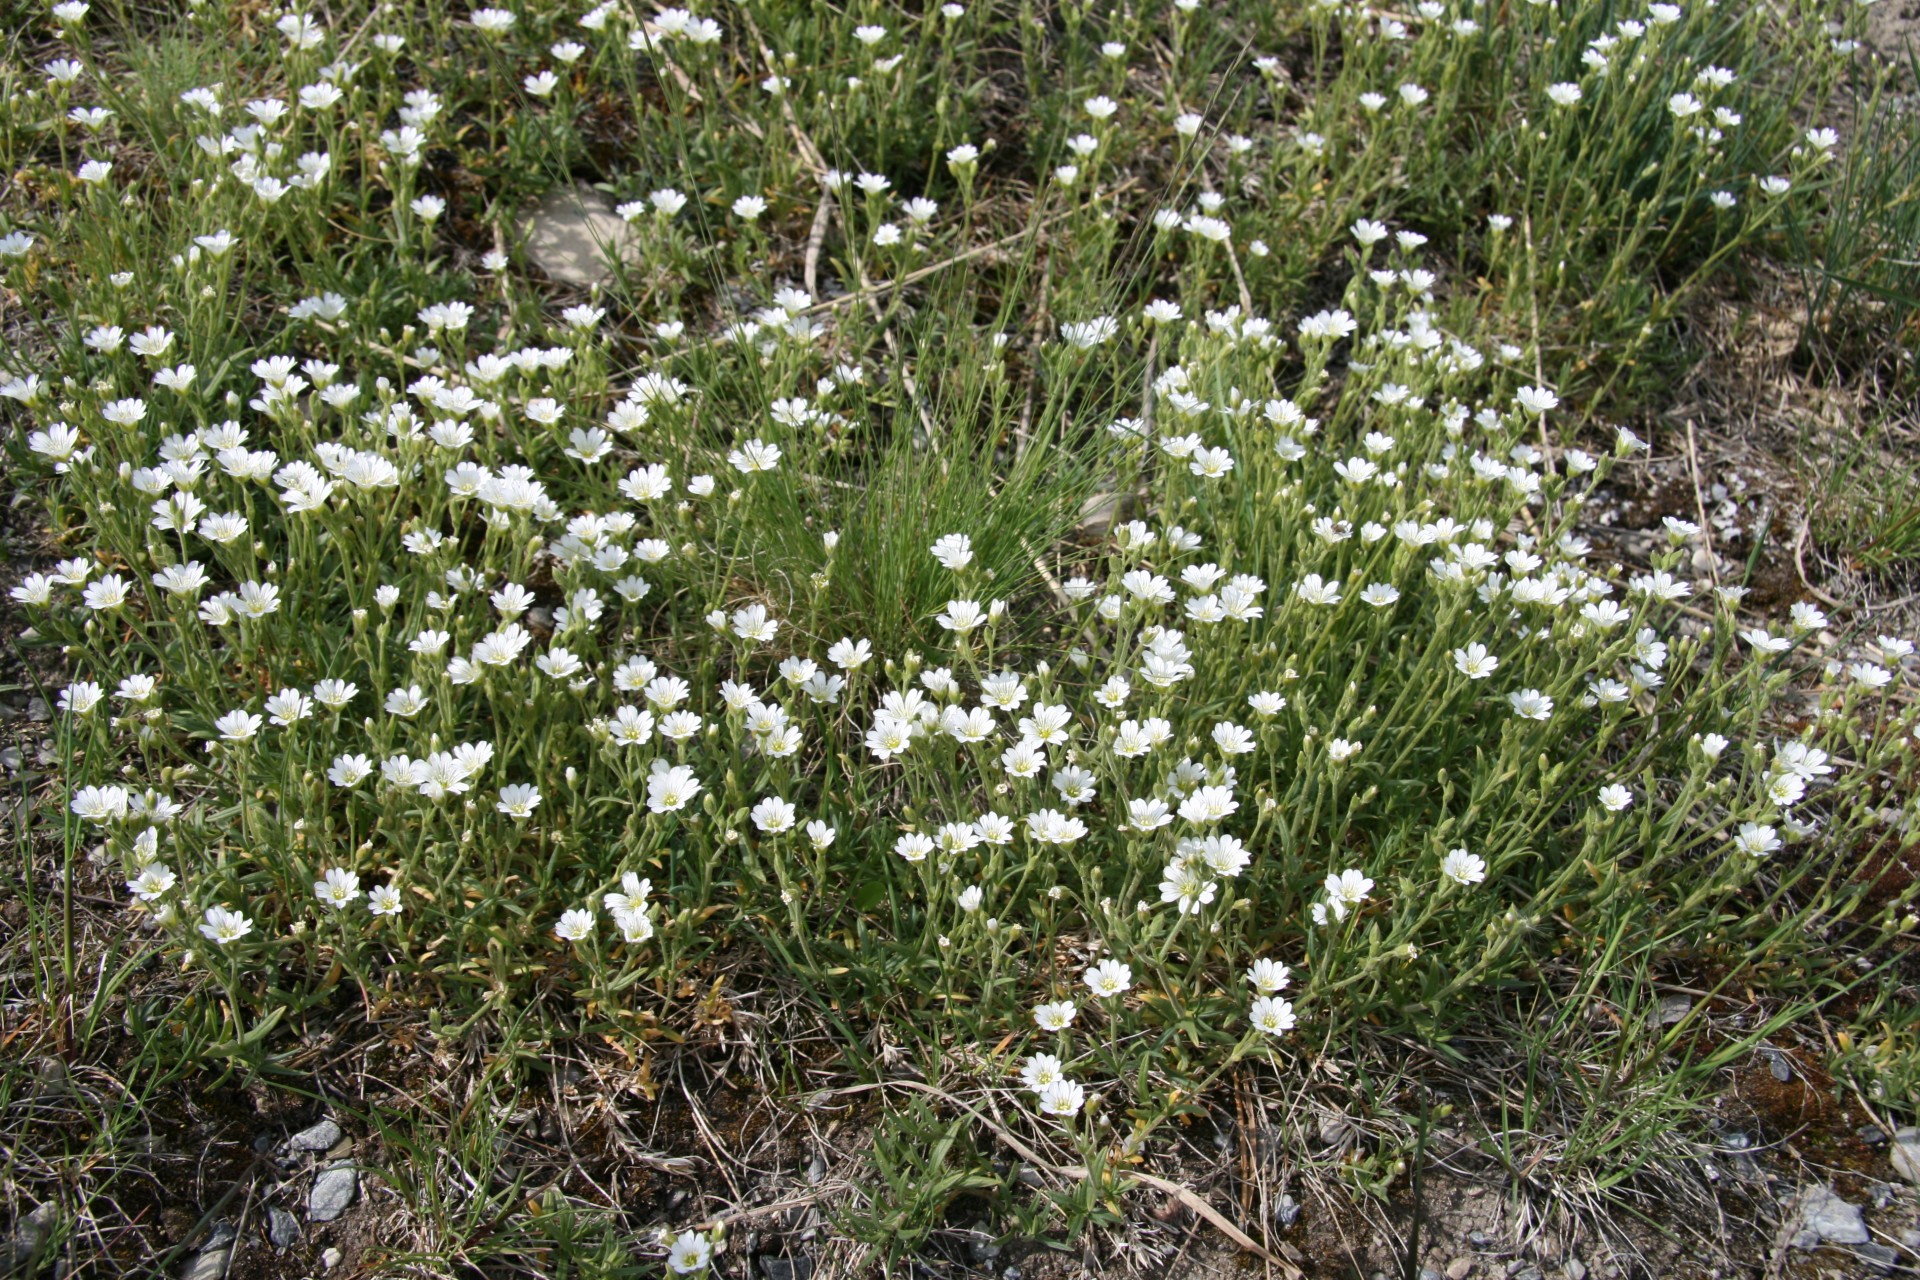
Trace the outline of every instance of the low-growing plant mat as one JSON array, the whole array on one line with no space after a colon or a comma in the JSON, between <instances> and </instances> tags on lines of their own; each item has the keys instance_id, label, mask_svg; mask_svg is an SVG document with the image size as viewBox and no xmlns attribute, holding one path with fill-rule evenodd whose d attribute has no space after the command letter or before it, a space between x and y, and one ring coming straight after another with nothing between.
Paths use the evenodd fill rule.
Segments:
<instances>
[{"instance_id":1,"label":"low-growing plant mat","mask_svg":"<svg viewBox=\"0 0 1920 1280\"><path fill-rule=\"evenodd\" d=\"M216 0L165 10L71 0L9 21L0 136L0 409L9 485L4 1024L5 1267L64 1275L988 1276L1811 1276L1912 1266L1916 1253L1915 700L1912 64L1868 7L1725 0L1713 5L795 5L271 6Z\"/></svg>"}]
</instances>

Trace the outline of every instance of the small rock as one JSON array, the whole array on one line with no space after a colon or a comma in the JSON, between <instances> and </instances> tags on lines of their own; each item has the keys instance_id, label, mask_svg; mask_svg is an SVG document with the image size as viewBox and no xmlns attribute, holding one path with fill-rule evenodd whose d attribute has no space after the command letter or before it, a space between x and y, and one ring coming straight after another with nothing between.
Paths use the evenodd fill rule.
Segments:
<instances>
[{"instance_id":1,"label":"small rock","mask_svg":"<svg viewBox=\"0 0 1920 1280\"><path fill-rule=\"evenodd\" d=\"M1509 1280L1545 1280L1544 1274L1540 1267L1531 1263L1525 1263L1508 1272Z\"/></svg>"},{"instance_id":2,"label":"small rock","mask_svg":"<svg viewBox=\"0 0 1920 1280\"><path fill-rule=\"evenodd\" d=\"M56 1221L57 1205L49 1200L37 1206L16 1223L7 1252L0 1254L0 1262L11 1262L23 1273L27 1272L28 1265L45 1245Z\"/></svg>"},{"instance_id":3,"label":"small rock","mask_svg":"<svg viewBox=\"0 0 1920 1280\"><path fill-rule=\"evenodd\" d=\"M1462 1280L1471 1273L1474 1267L1474 1259L1463 1256L1452 1260L1445 1269L1446 1280Z\"/></svg>"},{"instance_id":4,"label":"small rock","mask_svg":"<svg viewBox=\"0 0 1920 1280\"><path fill-rule=\"evenodd\" d=\"M1563 1265L1563 1272L1568 1280L1585 1280L1589 1269L1576 1257L1569 1257Z\"/></svg>"},{"instance_id":5,"label":"small rock","mask_svg":"<svg viewBox=\"0 0 1920 1280\"><path fill-rule=\"evenodd\" d=\"M1353 1139L1353 1128L1343 1116L1329 1112L1320 1115L1317 1122L1317 1135L1320 1143L1326 1147L1345 1148Z\"/></svg>"},{"instance_id":6,"label":"small rock","mask_svg":"<svg viewBox=\"0 0 1920 1280\"><path fill-rule=\"evenodd\" d=\"M1103 536L1117 523L1131 518L1139 505L1137 497L1129 493L1104 492L1091 495L1083 504L1080 515L1080 531L1093 536Z\"/></svg>"},{"instance_id":7,"label":"small rock","mask_svg":"<svg viewBox=\"0 0 1920 1280\"><path fill-rule=\"evenodd\" d=\"M1808 1235L1816 1236L1816 1242L1855 1245L1868 1243L1871 1239L1859 1208L1842 1199L1827 1186L1815 1185L1803 1189L1797 1198L1797 1207L1790 1223L1795 1233L1795 1245L1801 1248L1800 1239Z\"/></svg>"},{"instance_id":8,"label":"small rock","mask_svg":"<svg viewBox=\"0 0 1920 1280\"><path fill-rule=\"evenodd\" d=\"M993 1262L1000 1255L1001 1247L991 1239L973 1238L968 1243L969 1256L975 1264L987 1264Z\"/></svg>"},{"instance_id":9,"label":"small rock","mask_svg":"<svg viewBox=\"0 0 1920 1280\"><path fill-rule=\"evenodd\" d=\"M1786 1054L1776 1049L1764 1048L1762 1052L1768 1060L1769 1070L1777 1082L1786 1083L1792 1081L1793 1075L1790 1061Z\"/></svg>"},{"instance_id":10,"label":"small rock","mask_svg":"<svg viewBox=\"0 0 1920 1280\"><path fill-rule=\"evenodd\" d=\"M1655 1011L1655 1015L1659 1025L1676 1025L1692 1011L1693 1003L1688 997L1675 995L1662 998L1659 1002Z\"/></svg>"},{"instance_id":11,"label":"small rock","mask_svg":"<svg viewBox=\"0 0 1920 1280\"><path fill-rule=\"evenodd\" d=\"M322 1119L311 1126L291 1136L286 1143L289 1149L297 1151L320 1152L331 1150L343 1137L341 1127L331 1119Z\"/></svg>"},{"instance_id":12,"label":"small rock","mask_svg":"<svg viewBox=\"0 0 1920 1280\"><path fill-rule=\"evenodd\" d=\"M268 1232L271 1243L278 1249L287 1249L298 1243L301 1235L301 1228L297 1216L282 1207L270 1207L268 1213Z\"/></svg>"},{"instance_id":13,"label":"small rock","mask_svg":"<svg viewBox=\"0 0 1920 1280\"><path fill-rule=\"evenodd\" d=\"M1893 1203L1895 1196L1894 1188L1890 1184L1876 1181L1869 1184L1868 1191L1869 1197L1875 1209L1884 1210Z\"/></svg>"},{"instance_id":14,"label":"small rock","mask_svg":"<svg viewBox=\"0 0 1920 1280\"><path fill-rule=\"evenodd\" d=\"M813 1271L813 1262L810 1256L802 1254L791 1258L763 1254L758 1260L759 1267L766 1280L808 1280Z\"/></svg>"},{"instance_id":15,"label":"small rock","mask_svg":"<svg viewBox=\"0 0 1920 1280\"><path fill-rule=\"evenodd\" d=\"M1856 1136L1864 1145L1879 1145L1887 1142L1889 1136L1886 1130L1875 1124L1869 1124L1859 1128L1856 1132Z\"/></svg>"},{"instance_id":16,"label":"small rock","mask_svg":"<svg viewBox=\"0 0 1920 1280\"><path fill-rule=\"evenodd\" d=\"M209 1229L208 1239L200 1247L205 1251L230 1247L238 1236L232 1220L223 1217L216 1220Z\"/></svg>"},{"instance_id":17,"label":"small rock","mask_svg":"<svg viewBox=\"0 0 1920 1280\"><path fill-rule=\"evenodd\" d=\"M1292 1226L1300 1217L1302 1210L1301 1204L1289 1194L1283 1193L1275 1201L1272 1211L1273 1218L1277 1226L1284 1230Z\"/></svg>"},{"instance_id":18,"label":"small rock","mask_svg":"<svg viewBox=\"0 0 1920 1280\"><path fill-rule=\"evenodd\" d=\"M1484 1231L1475 1230L1468 1233L1467 1239L1469 1243L1477 1248L1484 1248L1489 1242L1489 1238Z\"/></svg>"},{"instance_id":19,"label":"small rock","mask_svg":"<svg viewBox=\"0 0 1920 1280\"><path fill-rule=\"evenodd\" d=\"M339 1265L343 1258L342 1252L336 1247L329 1247L322 1252L321 1259L323 1269L330 1270Z\"/></svg>"},{"instance_id":20,"label":"small rock","mask_svg":"<svg viewBox=\"0 0 1920 1280\"><path fill-rule=\"evenodd\" d=\"M529 259L552 279L581 287L604 282L613 277L611 262L635 260L640 250L638 235L614 212L607 197L587 186L577 186L549 192L521 221Z\"/></svg>"},{"instance_id":21,"label":"small rock","mask_svg":"<svg viewBox=\"0 0 1920 1280\"><path fill-rule=\"evenodd\" d=\"M1894 1171L1911 1183L1920 1186L1920 1128L1906 1127L1895 1132L1889 1154Z\"/></svg>"},{"instance_id":22,"label":"small rock","mask_svg":"<svg viewBox=\"0 0 1920 1280\"><path fill-rule=\"evenodd\" d=\"M1909 1229L1901 1234L1899 1242L1902 1247L1915 1252L1920 1252L1920 1229Z\"/></svg>"},{"instance_id":23,"label":"small rock","mask_svg":"<svg viewBox=\"0 0 1920 1280\"><path fill-rule=\"evenodd\" d=\"M1899 1261L1898 1251L1889 1246L1875 1242L1859 1245L1855 1251L1856 1255L1877 1271L1887 1272L1895 1269Z\"/></svg>"},{"instance_id":24,"label":"small rock","mask_svg":"<svg viewBox=\"0 0 1920 1280\"><path fill-rule=\"evenodd\" d=\"M1443 1280L1443 1274L1439 1271L1431 1267L1422 1267L1418 1274L1417 1280Z\"/></svg>"},{"instance_id":25,"label":"small rock","mask_svg":"<svg viewBox=\"0 0 1920 1280\"><path fill-rule=\"evenodd\" d=\"M357 1194L357 1172L352 1166L337 1166L320 1172L314 1183L309 1200L309 1220L316 1222L328 1222L339 1218L353 1202Z\"/></svg>"},{"instance_id":26,"label":"small rock","mask_svg":"<svg viewBox=\"0 0 1920 1280\"><path fill-rule=\"evenodd\" d=\"M226 1273L230 1256L230 1247L223 1245L218 1247L204 1250L197 1254L183 1274L183 1280L222 1280Z\"/></svg>"}]
</instances>

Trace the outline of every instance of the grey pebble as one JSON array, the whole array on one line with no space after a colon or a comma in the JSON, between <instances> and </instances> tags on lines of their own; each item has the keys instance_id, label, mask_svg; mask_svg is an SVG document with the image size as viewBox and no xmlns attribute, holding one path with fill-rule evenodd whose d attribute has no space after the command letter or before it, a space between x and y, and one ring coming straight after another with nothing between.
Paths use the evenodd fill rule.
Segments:
<instances>
[{"instance_id":1,"label":"grey pebble","mask_svg":"<svg viewBox=\"0 0 1920 1280\"><path fill-rule=\"evenodd\" d=\"M184 1280L220 1280L226 1273L230 1255L229 1247L223 1245L218 1247L204 1250L197 1254L184 1273Z\"/></svg>"},{"instance_id":2,"label":"grey pebble","mask_svg":"<svg viewBox=\"0 0 1920 1280\"><path fill-rule=\"evenodd\" d=\"M1897 1251L1889 1246L1877 1243L1869 1243L1858 1246L1855 1253L1877 1271L1891 1271L1898 1265L1899 1259Z\"/></svg>"},{"instance_id":3,"label":"grey pebble","mask_svg":"<svg viewBox=\"0 0 1920 1280\"><path fill-rule=\"evenodd\" d=\"M298 1218L288 1210L278 1207L271 1207L268 1212L268 1232L271 1243L278 1249L286 1249L298 1243L301 1236L301 1228Z\"/></svg>"},{"instance_id":4,"label":"grey pebble","mask_svg":"<svg viewBox=\"0 0 1920 1280\"><path fill-rule=\"evenodd\" d=\"M323 1119L290 1137L287 1144L291 1150L317 1152L329 1150L338 1143L343 1135L340 1126L331 1119Z\"/></svg>"},{"instance_id":5,"label":"grey pebble","mask_svg":"<svg viewBox=\"0 0 1920 1280\"><path fill-rule=\"evenodd\" d=\"M1892 1166L1897 1173L1911 1183L1920 1186L1920 1128L1906 1127L1894 1132L1889 1156Z\"/></svg>"},{"instance_id":6,"label":"grey pebble","mask_svg":"<svg viewBox=\"0 0 1920 1280\"><path fill-rule=\"evenodd\" d=\"M1815 1236L1815 1242L1855 1245L1867 1244L1871 1238L1866 1227L1861 1210L1840 1197L1829 1187L1817 1184L1803 1189L1797 1198L1797 1206L1792 1223L1796 1230L1795 1244L1799 1247L1808 1247L1800 1242L1807 1236Z\"/></svg>"},{"instance_id":7,"label":"grey pebble","mask_svg":"<svg viewBox=\"0 0 1920 1280\"><path fill-rule=\"evenodd\" d=\"M309 1199L309 1220L316 1222L328 1222L339 1218L353 1202L357 1194L357 1172L352 1166L337 1166L321 1172L315 1180Z\"/></svg>"}]
</instances>

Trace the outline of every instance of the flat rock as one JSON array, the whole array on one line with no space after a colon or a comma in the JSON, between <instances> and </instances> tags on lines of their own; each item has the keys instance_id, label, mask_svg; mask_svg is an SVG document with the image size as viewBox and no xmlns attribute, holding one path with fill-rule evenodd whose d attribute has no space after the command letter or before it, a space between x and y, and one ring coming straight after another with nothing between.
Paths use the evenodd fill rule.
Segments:
<instances>
[{"instance_id":1,"label":"flat rock","mask_svg":"<svg viewBox=\"0 0 1920 1280\"><path fill-rule=\"evenodd\" d=\"M638 236L614 211L607 196L585 185L552 190L520 219L528 258L553 280L584 287L612 280L614 262L636 262L641 251Z\"/></svg>"},{"instance_id":2,"label":"flat rock","mask_svg":"<svg viewBox=\"0 0 1920 1280\"><path fill-rule=\"evenodd\" d=\"M358 1191L357 1170L350 1166L337 1166L323 1171L316 1177L309 1199L309 1220L316 1222L328 1222L339 1218L354 1201Z\"/></svg>"},{"instance_id":3,"label":"flat rock","mask_svg":"<svg viewBox=\"0 0 1920 1280\"><path fill-rule=\"evenodd\" d=\"M301 1236L301 1228L299 1220L292 1212L280 1207L271 1207L268 1212L268 1233L270 1241L278 1249L287 1249L298 1243Z\"/></svg>"},{"instance_id":4,"label":"flat rock","mask_svg":"<svg viewBox=\"0 0 1920 1280\"><path fill-rule=\"evenodd\" d=\"M1798 1195L1796 1209L1789 1225L1789 1233L1799 1247L1809 1247L1802 1242L1813 1236L1815 1243L1858 1245L1869 1243L1871 1238L1859 1207L1850 1204L1823 1184L1804 1188Z\"/></svg>"},{"instance_id":5,"label":"flat rock","mask_svg":"<svg viewBox=\"0 0 1920 1280\"><path fill-rule=\"evenodd\" d=\"M1889 1246L1875 1242L1862 1245L1856 1249L1856 1255L1877 1271L1889 1272L1895 1269L1899 1262L1899 1253Z\"/></svg>"},{"instance_id":6,"label":"flat rock","mask_svg":"<svg viewBox=\"0 0 1920 1280\"><path fill-rule=\"evenodd\" d=\"M339 1125L331 1119L322 1119L313 1125L291 1136L286 1143L290 1150L316 1152L331 1150L341 1139L343 1134Z\"/></svg>"},{"instance_id":7,"label":"flat rock","mask_svg":"<svg viewBox=\"0 0 1920 1280\"><path fill-rule=\"evenodd\" d=\"M1920 1185L1920 1128L1907 1127L1900 1129L1893 1135L1889 1155L1892 1166L1896 1173L1914 1185Z\"/></svg>"},{"instance_id":8,"label":"flat rock","mask_svg":"<svg viewBox=\"0 0 1920 1280\"><path fill-rule=\"evenodd\" d=\"M1658 1025L1673 1025L1679 1023L1692 1011L1693 1003L1688 997L1676 995L1664 997L1659 1001L1654 1013Z\"/></svg>"},{"instance_id":9,"label":"flat rock","mask_svg":"<svg viewBox=\"0 0 1920 1280\"><path fill-rule=\"evenodd\" d=\"M183 1273L184 1280L222 1280L227 1270L230 1257L230 1247L224 1246L204 1250L198 1253Z\"/></svg>"},{"instance_id":10,"label":"flat rock","mask_svg":"<svg viewBox=\"0 0 1920 1280\"><path fill-rule=\"evenodd\" d=\"M45 1245L55 1223L58 1210L54 1202L48 1201L40 1204L18 1220L5 1249L0 1249L0 1274L8 1273L15 1267L25 1269Z\"/></svg>"}]
</instances>

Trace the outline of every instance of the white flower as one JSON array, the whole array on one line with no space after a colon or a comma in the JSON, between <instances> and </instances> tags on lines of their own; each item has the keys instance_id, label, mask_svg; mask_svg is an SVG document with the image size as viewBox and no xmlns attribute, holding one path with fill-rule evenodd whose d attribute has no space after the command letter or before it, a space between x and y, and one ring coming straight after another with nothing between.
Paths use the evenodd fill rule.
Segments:
<instances>
[{"instance_id":1,"label":"white flower","mask_svg":"<svg viewBox=\"0 0 1920 1280\"><path fill-rule=\"evenodd\" d=\"M1453 650L1452 656L1457 669L1471 680L1485 679L1499 666L1499 659L1488 652L1485 645L1475 642L1463 648Z\"/></svg>"},{"instance_id":2,"label":"white flower","mask_svg":"<svg viewBox=\"0 0 1920 1280\"><path fill-rule=\"evenodd\" d=\"M779 834L792 829L796 821L796 810L793 804L775 796L769 796L756 803L750 812L750 817L761 832L768 834Z\"/></svg>"},{"instance_id":3,"label":"white flower","mask_svg":"<svg viewBox=\"0 0 1920 1280\"><path fill-rule=\"evenodd\" d=\"M1113 339L1119 332L1118 320L1110 316L1100 316L1086 321L1076 322L1063 322L1060 327L1062 338L1075 348L1085 350L1105 343Z\"/></svg>"},{"instance_id":4,"label":"white flower","mask_svg":"<svg viewBox=\"0 0 1920 1280\"><path fill-rule=\"evenodd\" d=\"M1560 405L1559 398L1548 388L1537 386L1523 386L1516 393L1516 401L1523 410L1536 416L1544 414Z\"/></svg>"},{"instance_id":5,"label":"white flower","mask_svg":"<svg viewBox=\"0 0 1920 1280\"><path fill-rule=\"evenodd\" d=\"M1337 605L1341 599L1338 582L1325 582L1319 574L1307 574L1295 587L1295 595L1305 603L1316 605Z\"/></svg>"},{"instance_id":6,"label":"white flower","mask_svg":"<svg viewBox=\"0 0 1920 1280\"><path fill-rule=\"evenodd\" d=\"M1211 736L1216 746L1224 753L1229 755L1250 753L1255 750L1256 744L1250 731L1243 727L1229 722L1220 722L1214 726Z\"/></svg>"},{"instance_id":7,"label":"white flower","mask_svg":"<svg viewBox=\"0 0 1920 1280\"><path fill-rule=\"evenodd\" d=\"M702 788L691 766L683 765L668 766L664 761L655 761L647 783L648 809L657 814L675 812L693 800Z\"/></svg>"},{"instance_id":8,"label":"white flower","mask_svg":"<svg viewBox=\"0 0 1920 1280\"><path fill-rule=\"evenodd\" d=\"M1621 812L1630 806L1634 799L1633 793L1621 784L1609 784L1601 788L1598 794L1598 800L1601 806L1609 812Z\"/></svg>"},{"instance_id":9,"label":"white flower","mask_svg":"<svg viewBox=\"0 0 1920 1280\"><path fill-rule=\"evenodd\" d=\"M1764 857L1782 847L1776 828L1770 825L1747 822L1742 823L1733 841L1736 850L1749 856L1757 858Z\"/></svg>"},{"instance_id":10,"label":"white flower","mask_svg":"<svg viewBox=\"0 0 1920 1280\"><path fill-rule=\"evenodd\" d=\"M931 547L931 551L936 560L945 568L952 571L959 571L971 563L973 556L971 539L966 534L954 533L941 536Z\"/></svg>"},{"instance_id":11,"label":"white flower","mask_svg":"<svg viewBox=\"0 0 1920 1280\"><path fill-rule=\"evenodd\" d=\"M222 739L235 742L245 742L257 734L263 723L263 716L237 709L226 713L214 721L213 727L219 732Z\"/></svg>"},{"instance_id":12,"label":"white flower","mask_svg":"<svg viewBox=\"0 0 1920 1280\"><path fill-rule=\"evenodd\" d=\"M1396 588L1388 584L1374 583L1366 587L1360 594L1359 599L1370 607L1383 608L1392 605L1400 598L1400 593Z\"/></svg>"},{"instance_id":13,"label":"white flower","mask_svg":"<svg viewBox=\"0 0 1920 1280\"><path fill-rule=\"evenodd\" d=\"M1449 851L1441 860L1440 871L1445 878L1460 885L1478 884L1486 879L1487 868L1485 860L1463 848L1456 848Z\"/></svg>"},{"instance_id":14,"label":"white flower","mask_svg":"<svg viewBox=\"0 0 1920 1280\"><path fill-rule=\"evenodd\" d=\"M1254 960L1246 975L1247 981L1263 996L1275 995L1290 984L1291 971L1289 966L1270 959L1262 958Z\"/></svg>"},{"instance_id":15,"label":"white flower","mask_svg":"<svg viewBox=\"0 0 1920 1280\"><path fill-rule=\"evenodd\" d=\"M731 618L732 628L736 636L754 643L766 643L772 640L780 625L778 620L771 617L764 605L753 604L735 611Z\"/></svg>"},{"instance_id":16,"label":"white flower","mask_svg":"<svg viewBox=\"0 0 1920 1280\"><path fill-rule=\"evenodd\" d=\"M747 222L755 222L768 208L766 199L756 195L742 195L732 202L731 209L735 216Z\"/></svg>"},{"instance_id":17,"label":"white flower","mask_svg":"<svg viewBox=\"0 0 1920 1280\"><path fill-rule=\"evenodd\" d=\"M1545 721L1551 717L1554 705L1552 698L1535 689L1525 689L1508 694L1508 700L1516 716L1537 721Z\"/></svg>"},{"instance_id":18,"label":"white flower","mask_svg":"<svg viewBox=\"0 0 1920 1280\"><path fill-rule=\"evenodd\" d=\"M537 786L530 784L511 784L501 788L495 806L497 811L514 818L528 818L541 802L542 796Z\"/></svg>"},{"instance_id":19,"label":"white flower","mask_svg":"<svg viewBox=\"0 0 1920 1280\"><path fill-rule=\"evenodd\" d=\"M1068 1117L1078 1114L1086 1103L1085 1089L1078 1082L1062 1078L1047 1084L1038 1090L1038 1106L1042 1113L1055 1116Z\"/></svg>"},{"instance_id":20,"label":"white flower","mask_svg":"<svg viewBox=\"0 0 1920 1280\"><path fill-rule=\"evenodd\" d=\"M782 450L776 445L757 439L752 439L729 453L729 462L738 471L748 474L770 471L776 468L782 456Z\"/></svg>"},{"instance_id":21,"label":"white flower","mask_svg":"<svg viewBox=\"0 0 1920 1280\"><path fill-rule=\"evenodd\" d=\"M555 935L562 940L577 943L591 936L594 929L594 916L590 909L571 909L562 913L554 928Z\"/></svg>"},{"instance_id":22,"label":"white flower","mask_svg":"<svg viewBox=\"0 0 1920 1280\"><path fill-rule=\"evenodd\" d=\"M1036 1024L1043 1031L1054 1032L1065 1031L1077 1015L1077 1007L1070 1001L1059 1001L1039 1004L1033 1009L1033 1017Z\"/></svg>"},{"instance_id":23,"label":"white flower","mask_svg":"<svg viewBox=\"0 0 1920 1280\"><path fill-rule=\"evenodd\" d=\"M70 803L70 810L83 820L101 824L125 818L129 807L130 797L126 789L118 786L85 786L75 793Z\"/></svg>"},{"instance_id":24,"label":"white flower","mask_svg":"<svg viewBox=\"0 0 1920 1280\"><path fill-rule=\"evenodd\" d=\"M336 910L344 908L360 898L359 875L345 869L333 868L325 871L322 879L315 881L313 887L316 898L323 904Z\"/></svg>"},{"instance_id":25,"label":"white flower","mask_svg":"<svg viewBox=\"0 0 1920 1280\"><path fill-rule=\"evenodd\" d=\"M668 1264L676 1274L685 1275L691 1274L707 1269L712 1255L712 1245L706 1237L691 1231L683 1233L675 1239L669 1251Z\"/></svg>"},{"instance_id":26,"label":"white flower","mask_svg":"<svg viewBox=\"0 0 1920 1280\"><path fill-rule=\"evenodd\" d=\"M1034 1054L1028 1058L1021 1068L1021 1081L1026 1088L1038 1092L1050 1084L1066 1078L1060 1058L1051 1054Z\"/></svg>"},{"instance_id":27,"label":"white flower","mask_svg":"<svg viewBox=\"0 0 1920 1280\"><path fill-rule=\"evenodd\" d=\"M972 631L986 621L986 614L975 600L950 600L943 612L937 615L936 620L944 629L962 634Z\"/></svg>"},{"instance_id":28,"label":"white flower","mask_svg":"<svg viewBox=\"0 0 1920 1280\"><path fill-rule=\"evenodd\" d=\"M141 902L156 901L170 891L177 882L177 875L164 863L152 862L141 868L134 878L126 882L129 892Z\"/></svg>"},{"instance_id":29,"label":"white flower","mask_svg":"<svg viewBox=\"0 0 1920 1280\"><path fill-rule=\"evenodd\" d=\"M1107 959L1086 970L1083 976L1085 984L1096 997L1107 998L1118 996L1130 989L1132 982L1132 972L1129 965L1114 959Z\"/></svg>"},{"instance_id":30,"label":"white flower","mask_svg":"<svg viewBox=\"0 0 1920 1280\"><path fill-rule=\"evenodd\" d=\"M1261 996L1253 1001L1249 1011L1249 1019L1252 1026L1266 1035L1279 1036L1294 1028L1296 1020L1292 1004L1288 1001L1274 996Z\"/></svg>"},{"instance_id":31,"label":"white flower","mask_svg":"<svg viewBox=\"0 0 1920 1280\"><path fill-rule=\"evenodd\" d=\"M1347 913L1367 901L1375 882L1358 869L1348 869L1336 874L1329 874L1324 883L1328 906L1336 919L1344 919Z\"/></svg>"},{"instance_id":32,"label":"white flower","mask_svg":"<svg viewBox=\"0 0 1920 1280\"><path fill-rule=\"evenodd\" d=\"M199 931L206 938L218 945L224 946L239 941L253 930L253 922L244 914L216 904L206 909Z\"/></svg>"}]
</instances>

